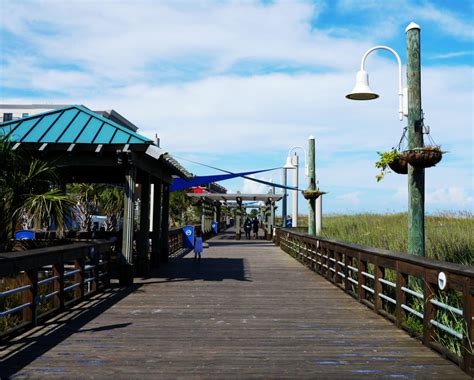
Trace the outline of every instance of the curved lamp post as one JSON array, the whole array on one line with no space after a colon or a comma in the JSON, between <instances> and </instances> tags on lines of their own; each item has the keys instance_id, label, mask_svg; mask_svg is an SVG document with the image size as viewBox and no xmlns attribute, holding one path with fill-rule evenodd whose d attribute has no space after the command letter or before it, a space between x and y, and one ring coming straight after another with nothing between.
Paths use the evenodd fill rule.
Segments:
<instances>
[{"instance_id":1,"label":"curved lamp post","mask_svg":"<svg viewBox=\"0 0 474 380\"><path fill-rule=\"evenodd\" d=\"M291 155L292 151L297 149L301 149L304 153L305 165L305 175L308 176L307 155L306 151L303 147L299 146L294 146L289 149L286 165L282 168L287 169L296 169L294 173L293 182L293 186L298 189L299 162L299 158L297 154ZM298 211L298 190L293 190L292 207L292 227L297 227Z\"/></svg>"},{"instance_id":2,"label":"curved lamp post","mask_svg":"<svg viewBox=\"0 0 474 380\"><path fill-rule=\"evenodd\" d=\"M370 53L376 50L381 49L389 51L396 57L399 67L399 107L400 121L404 116L408 116L408 150L423 146L422 114L421 105L421 71L420 38L420 26L412 22L406 27L407 51L407 88L405 92L402 85L401 60L397 53L391 48L384 46L377 46L370 49L363 56L360 70L357 74L356 85L353 91L345 97L352 100L372 100L379 96L369 88L368 74L364 69L365 60ZM424 187L425 178L423 169L408 165L408 193L409 197L408 212L408 253L417 255L425 256L424 205L425 192Z\"/></svg>"},{"instance_id":3,"label":"curved lamp post","mask_svg":"<svg viewBox=\"0 0 474 380\"><path fill-rule=\"evenodd\" d=\"M368 73L364 69L366 59L371 52L378 50L386 50L392 53L396 58L398 63L399 85L399 89L398 93L399 99L399 115L400 121L403 120L403 115L407 116L406 109L404 106L404 98L406 99L407 89L403 87L402 74L402 67L401 60L396 51L389 47L385 46L375 46L368 50L363 56L361 62L361 67L356 76L356 85L350 94L346 95L346 98L353 100L372 100L377 98L380 96L372 91L369 85Z\"/></svg>"}]
</instances>

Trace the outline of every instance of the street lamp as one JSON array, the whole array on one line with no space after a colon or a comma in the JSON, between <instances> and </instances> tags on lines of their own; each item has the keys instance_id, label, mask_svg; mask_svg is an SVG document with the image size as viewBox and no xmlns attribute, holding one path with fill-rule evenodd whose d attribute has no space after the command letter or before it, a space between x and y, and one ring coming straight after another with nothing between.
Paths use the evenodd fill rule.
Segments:
<instances>
[{"instance_id":1,"label":"street lamp","mask_svg":"<svg viewBox=\"0 0 474 380\"><path fill-rule=\"evenodd\" d=\"M379 49L387 50L395 56L398 62L399 70L399 109L400 121L404 116L408 116L408 149L414 149L423 146L423 131L420 127L422 123L421 94L421 66L420 43L420 26L412 22L406 27L407 49L407 90L402 87L402 70L400 56L392 49L385 46L377 46L370 49L364 54L361 63L361 68L357 75L356 85L353 91L345 97L352 100L370 100L375 99L379 96L369 88L368 74L364 69L365 60L370 53ZM408 213L408 253L418 255L425 256L424 200L425 194L424 184L425 180L424 169L414 167L408 164L408 192L409 196Z\"/></svg>"},{"instance_id":2,"label":"street lamp","mask_svg":"<svg viewBox=\"0 0 474 380\"><path fill-rule=\"evenodd\" d=\"M403 120L403 116L407 116L406 109L406 105L404 108L404 101L407 97L406 93L408 89L403 88L401 59L400 58L396 51L389 47L385 46L375 46L368 50L363 56L361 62L361 67L356 76L356 85L350 94L346 95L346 98L353 100L372 100L377 98L380 96L372 91L369 85L368 73L364 69L366 57L375 50L386 50L390 52L394 55L398 62L399 84L399 89L398 93L399 99L399 115L400 121Z\"/></svg>"},{"instance_id":3,"label":"street lamp","mask_svg":"<svg viewBox=\"0 0 474 380\"><path fill-rule=\"evenodd\" d=\"M300 149L304 152L305 166L305 175L308 176L308 172L307 157L306 151L303 147L299 146L295 146L289 149L286 165L282 168L287 169L295 169L293 180L293 186L296 190L293 190L292 205L292 227L297 227L298 211L298 187L299 165L299 158L296 153L292 156L291 154L293 150Z\"/></svg>"}]
</instances>

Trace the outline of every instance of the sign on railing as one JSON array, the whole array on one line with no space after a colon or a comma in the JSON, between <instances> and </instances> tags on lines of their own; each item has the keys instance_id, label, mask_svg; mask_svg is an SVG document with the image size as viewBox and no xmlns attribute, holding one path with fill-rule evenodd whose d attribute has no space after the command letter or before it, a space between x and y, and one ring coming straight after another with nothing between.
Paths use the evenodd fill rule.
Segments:
<instances>
[{"instance_id":1,"label":"sign on railing","mask_svg":"<svg viewBox=\"0 0 474 380\"><path fill-rule=\"evenodd\" d=\"M375 311L416 336L426 345L438 351L460 365L462 369L469 373L474 372L474 320L474 268L462 265L437 261L421 257L319 238L287 229L277 229L276 242L283 250Z\"/></svg>"}]
</instances>

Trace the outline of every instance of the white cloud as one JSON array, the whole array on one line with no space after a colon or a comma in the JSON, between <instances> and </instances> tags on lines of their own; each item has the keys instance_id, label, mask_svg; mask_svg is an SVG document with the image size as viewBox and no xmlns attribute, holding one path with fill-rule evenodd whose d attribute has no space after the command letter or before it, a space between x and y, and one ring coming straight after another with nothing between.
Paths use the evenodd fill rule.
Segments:
<instances>
[{"instance_id":1,"label":"white cloud","mask_svg":"<svg viewBox=\"0 0 474 380\"><path fill-rule=\"evenodd\" d=\"M361 199L362 193L360 192L349 192L351 193L346 193L341 195L337 197L337 200L344 202L350 206L357 206L361 204Z\"/></svg>"},{"instance_id":2,"label":"white cloud","mask_svg":"<svg viewBox=\"0 0 474 380\"><path fill-rule=\"evenodd\" d=\"M433 191L426 193L426 203L430 205L437 205L443 207L457 209L467 207L470 209L474 209L474 197L468 195L465 189L454 186L437 189Z\"/></svg>"},{"instance_id":3,"label":"white cloud","mask_svg":"<svg viewBox=\"0 0 474 380\"><path fill-rule=\"evenodd\" d=\"M248 194L264 194L268 193L270 187L264 184L249 180L250 179L244 179L242 188L241 193ZM264 178L266 177L260 178L259 176L255 175L249 175L249 177L254 178L261 179L265 181L269 181L272 179L270 178Z\"/></svg>"},{"instance_id":4,"label":"white cloud","mask_svg":"<svg viewBox=\"0 0 474 380\"><path fill-rule=\"evenodd\" d=\"M350 33L339 30L318 28L318 17L329 8L319 3L277 1L270 4L247 2L157 2L142 0L136 2L66 2L46 1L35 3L35 11L31 12L32 2L2 2L2 27L21 38L27 54L21 48L5 54L0 73L2 85L17 89L35 90L42 94L37 97L9 98L9 103L80 103L94 109L115 109L140 127L140 132L152 138L158 132L163 149L228 169L229 158L239 157L241 170L268 167L270 157L278 156L282 165L290 146L305 144L309 134L316 135L317 168L322 190L331 191L332 186L349 188L340 200L364 205L366 189L384 192L388 199L402 183L406 188L406 176L391 174L379 184L374 180L376 151L389 149L397 144L406 122L398 122L397 67L392 57L373 55L367 62L372 88L382 96L374 102L351 102L343 97L353 86L362 53L383 38L402 33L406 15L439 22L442 29L453 21L454 29L444 31L462 39L469 38L470 24L449 12L439 11L426 3L413 5L411 1L339 1L339 9L377 9L393 16L385 18L383 27L377 26L381 19L366 23ZM423 107L435 141L450 152L437 167L427 171L427 192L434 193L448 182L453 188L472 189L473 171L472 133L473 107L472 66L423 67L422 78ZM304 67L301 71L236 73L232 69L246 62L250 65ZM243 181L243 192L266 192L269 187L250 181ZM471 199L467 189L456 194L446 190L452 199ZM58 90L66 95L43 95ZM307 182L300 170L300 184ZM406 190L397 197L406 200Z\"/></svg>"}]
</instances>

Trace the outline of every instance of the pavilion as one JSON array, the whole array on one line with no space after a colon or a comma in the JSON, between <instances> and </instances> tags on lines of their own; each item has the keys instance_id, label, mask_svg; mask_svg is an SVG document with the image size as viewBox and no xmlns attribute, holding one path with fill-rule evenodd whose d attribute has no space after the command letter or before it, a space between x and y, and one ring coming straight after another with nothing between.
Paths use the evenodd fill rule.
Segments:
<instances>
[{"instance_id":1,"label":"pavilion","mask_svg":"<svg viewBox=\"0 0 474 380\"><path fill-rule=\"evenodd\" d=\"M14 144L13 149L21 149L27 151L34 156L53 163L58 168L63 184L74 182L120 184L125 187L124 204L124 217L121 254L120 259L120 284L127 285L133 283L134 264L140 272L145 272L149 266L148 253L148 242L151 237L152 245L150 260L152 266L168 260L168 229L170 186L174 177L187 179L191 175L180 164L148 138L83 106L73 105L0 124L0 135L7 135ZM133 262L132 252L133 238L134 202L138 188L141 193L139 230L137 234L137 263ZM150 237L150 204L153 204L152 231Z\"/></svg>"}]
</instances>

